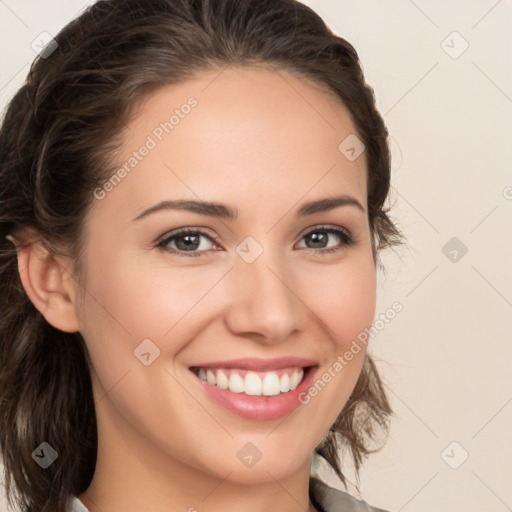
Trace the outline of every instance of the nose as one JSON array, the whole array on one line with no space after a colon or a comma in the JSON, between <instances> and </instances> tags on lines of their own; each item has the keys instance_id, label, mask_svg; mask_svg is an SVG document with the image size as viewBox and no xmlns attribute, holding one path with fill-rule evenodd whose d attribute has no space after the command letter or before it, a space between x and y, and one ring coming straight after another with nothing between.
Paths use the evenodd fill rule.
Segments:
<instances>
[{"instance_id":1,"label":"nose","mask_svg":"<svg viewBox=\"0 0 512 512\"><path fill-rule=\"evenodd\" d=\"M242 336L250 336L263 343L272 344L281 342L297 331L303 331L306 327L311 310L305 302L304 290L300 288L300 282L289 267L270 258L264 252L254 262L248 263L240 259L235 263L235 267L229 274L228 291L230 298L230 302L225 314L225 319L227 326L234 334Z\"/></svg>"}]
</instances>

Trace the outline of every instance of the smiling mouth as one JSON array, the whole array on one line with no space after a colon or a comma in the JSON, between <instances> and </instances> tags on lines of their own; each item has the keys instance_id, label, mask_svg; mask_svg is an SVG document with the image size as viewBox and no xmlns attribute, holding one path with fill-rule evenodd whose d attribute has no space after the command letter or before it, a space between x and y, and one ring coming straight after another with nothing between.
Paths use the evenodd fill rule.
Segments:
<instances>
[{"instance_id":1,"label":"smiling mouth","mask_svg":"<svg viewBox=\"0 0 512 512\"><path fill-rule=\"evenodd\" d=\"M294 390L304 379L311 367L290 366L289 367L271 371L254 371L245 369L229 368L213 368L191 367L190 369L198 378L207 383L222 389L228 390L234 393L242 393L246 395L257 396L274 396L284 394Z\"/></svg>"}]
</instances>

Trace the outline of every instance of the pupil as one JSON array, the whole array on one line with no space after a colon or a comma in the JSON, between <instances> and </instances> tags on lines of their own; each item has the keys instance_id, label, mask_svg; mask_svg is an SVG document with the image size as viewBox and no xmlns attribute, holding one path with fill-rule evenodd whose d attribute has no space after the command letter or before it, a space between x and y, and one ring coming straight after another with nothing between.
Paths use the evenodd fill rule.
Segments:
<instances>
[{"instance_id":1,"label":"pupil","mask_svg":"<svg viewBox=\"0 0 512 512\"><path fill-rule=\"evenodd\" d=\"M326 242L324 241L326 240L321 240L325 238L326 234L325 232L318 232L322 234L318 235L317 233L312 233L310 236L314 244L315 243L320 243L320 246L323 247L322 242L322 241Z\"/></svg>"},{"instance_id":2,"label":"pupil","mask_svg":"<svg viewBox=\"0 0 512 512\"><path fill-rule=\"evenodd\" d=\"M182 249L186 250L192 248L196 248L199 246L198 235L186 235L179 237L176 242L176 244L179 249ZM182 240L186 242L180 247L180 242ZM191 242L190 239L191 239L194 238L197 240Z\"/></svg>"}]
</instances>

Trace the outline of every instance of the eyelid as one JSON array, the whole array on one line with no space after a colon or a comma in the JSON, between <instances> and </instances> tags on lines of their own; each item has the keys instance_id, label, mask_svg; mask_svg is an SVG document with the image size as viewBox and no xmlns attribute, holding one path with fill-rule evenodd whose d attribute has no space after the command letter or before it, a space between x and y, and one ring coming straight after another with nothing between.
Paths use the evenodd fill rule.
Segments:
<instances>
[{"instance_id":1,"label":"eyelid","mask_svg":"<svg viewBox=\"0 0 512 512\"><path fill-rule=\"evenodd\" d=\"M158 237L154 243L157 245L168 240L171 237L185 233L203 234L218 242L221 237L208 228L201 226L186 226L169 231Z\"/></svg>"},{"instance_id":2,"label":"eyelid","mask_svg":"<svg viewBox=\"0 0 512 512\"><path fill-rule=\"evenodd\" d=\"M353 235L348 229L341 226L328 224L319 224L321 225L316 225L306 229L300 236L301 238L307 235L312 232L324 230L328 230L330 229L343 232L344 234L353 239L355 239Z\"/></svg>"}]
</instances>

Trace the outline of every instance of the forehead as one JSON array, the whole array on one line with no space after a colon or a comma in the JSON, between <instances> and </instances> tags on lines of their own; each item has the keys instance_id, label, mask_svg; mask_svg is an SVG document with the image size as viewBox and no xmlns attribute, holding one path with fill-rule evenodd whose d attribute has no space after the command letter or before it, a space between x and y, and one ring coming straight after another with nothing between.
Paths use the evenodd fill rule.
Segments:
<instances>
[{"instance_id":1,"label":"forehead","mask_svg":"<svg viewBox=\"0 0 512 512\"><path fill-rule=\"evenodd\" d=\"M114 196L139 208L144 201L156 200L158 194L197 196L206 199L222 199L231 203L238 196L243 210L243 198L247 196L281 200L288 194L295 203L310 191L312 196L329 192L351 192L366 207L366 163L364 153L354 161L349 161L339 148L341 142L356 132L348 110L334 95L302 77L287 71L247 67L240 67L205 72L185 82L165 86L144 98L134 110L116 159L119 166L135 159L134 153L144 146L152 148L143 157L139 156L123 181L110 195L111 204L115 203Z\"/></svg>"}]
</instances>

